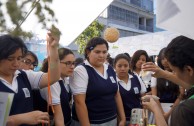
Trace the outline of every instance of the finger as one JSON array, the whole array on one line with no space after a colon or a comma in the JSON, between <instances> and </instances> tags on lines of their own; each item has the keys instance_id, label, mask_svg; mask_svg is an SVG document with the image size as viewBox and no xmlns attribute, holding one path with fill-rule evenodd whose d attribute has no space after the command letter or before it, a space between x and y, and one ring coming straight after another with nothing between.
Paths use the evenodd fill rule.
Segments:
<instances>
[{"instance_id":1,"label":"finger","mask_svg":"<svg viewBox=\"0 0 194 126\"><path fill-rule=\"evenodd\" d=\"M44 120L49 120L49 116L47 115L42 115L40 118Z\"/></svg>"},{"instance_id":2,"label":"finger","mask_svg":"<svg viewBox=\"0 0 194 126\"><path fill-rule=\"evenodd\" d=\"M148 103L150 102L142 102L142 105L144 109L148 109Z\"/></svg>"},{"instance_id":3,"label":"finger","mask_svg":"<svg viewBox=\"0 0 194 126\"><path fill-rule=\"evenodd\" d=\"M41 124L39 123L44 124L48 124L50 122L46 120L38 120L38 124Z\"/></svg>"},{"instance_id":4,"label":"finger","mask_svg":"<svg viewBox=\"0 0 194 126\"><path fill-rule=\"evenodd\" d=\"M149 95L146 95L140 98L144 101L149 101L149 99L153 96Z\"/></svg>"},{"instance_id":5,"label":"finger","mask_svg":"<svg viewBox=\"0 0 194 126\"><path fill-rule=\"evenodd\" d=\"M155 64L152 62L147 62L143 64L142 65L142 66L153 65Z\"/></svg>"}]
</instances>

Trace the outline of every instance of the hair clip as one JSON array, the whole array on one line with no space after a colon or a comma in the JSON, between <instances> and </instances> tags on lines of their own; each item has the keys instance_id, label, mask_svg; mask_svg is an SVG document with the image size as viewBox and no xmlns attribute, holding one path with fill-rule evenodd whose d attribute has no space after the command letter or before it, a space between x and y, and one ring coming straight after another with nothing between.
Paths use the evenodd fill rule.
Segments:
<instances>
[{"instance_id":1,"label":"hair clip","mask_svg":"<svg viewBox=\"0 0 194 126\"><path fill-rule=\"evenodd\" d=\"M88 49L91 50L95 47L92 46Z\"/></svg>"}]
</instances>

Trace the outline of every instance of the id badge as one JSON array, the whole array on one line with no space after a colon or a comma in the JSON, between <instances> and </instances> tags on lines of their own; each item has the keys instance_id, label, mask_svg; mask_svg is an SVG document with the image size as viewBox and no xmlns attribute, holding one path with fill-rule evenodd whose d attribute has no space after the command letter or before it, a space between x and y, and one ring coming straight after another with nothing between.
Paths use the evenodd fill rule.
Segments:
<instances>
[{"instance_id":1,"label":"id badge","mask_svg":"<svg viewBox=\"0 0 194 126\"><path fill-rule=\"evenodd\" d=\"M139 94L139 89L136 87L134 87L134 90L135 94Z\"/></svg>"},{"instance_id":2,"label":"id badge","mask_svg":"<svg viewBox=\"0 0 194 126\"><path fill-rule=\"evenodd\" d=\"M25 97L26 98L30 97L30 93L28 89L29 88L23 88L23 90Z\"/></svg>"},{"instance_id":3,"label":"id badge","mask_svg":"<svg viewBox=\"0 0 194 126\"><path fill-rule=\"evenodd\" d=\"M115 79L111 76L110 75L110 79L112 83L116 83Z\"/></svg>"}]
</instances>

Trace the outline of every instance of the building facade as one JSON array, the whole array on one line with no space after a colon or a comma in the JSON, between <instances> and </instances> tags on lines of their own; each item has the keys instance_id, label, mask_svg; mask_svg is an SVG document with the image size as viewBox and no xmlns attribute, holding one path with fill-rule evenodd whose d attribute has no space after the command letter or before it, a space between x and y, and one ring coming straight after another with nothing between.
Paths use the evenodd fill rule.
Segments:
<instances>
[{"instance_id":1,"label":"building facade","mask_svg":"<svg viewBox=\"0 0 194 126\"><path fill-rule=\"evenodd\" d=\"M118 29L120 33L120 37L134 36L137 35L143 34L150 33L154 32L154 13L153 0L114 0L99 16L97 19L99 22L100 23L105 25L105 27L114 27ZM78 50L78 46L73 42L68 45L68 46L71 50L72 49L76 57L83 57L83 55L79 55L77 51Z\"/></svg>"},{"instance_id":2,"label":"building facade","mask_svg":"<svg viewBox=\"0 0 194 126\"><path fill-rule=\"evenodd\" d=\"M115 27L119 30L120 34L120 37L133 36L141 34L149 33L154 32L154 17L153 0L114 0L99 16L97 19L99 22L103 24L107 27Z\"/></svg>"}]
</instances>

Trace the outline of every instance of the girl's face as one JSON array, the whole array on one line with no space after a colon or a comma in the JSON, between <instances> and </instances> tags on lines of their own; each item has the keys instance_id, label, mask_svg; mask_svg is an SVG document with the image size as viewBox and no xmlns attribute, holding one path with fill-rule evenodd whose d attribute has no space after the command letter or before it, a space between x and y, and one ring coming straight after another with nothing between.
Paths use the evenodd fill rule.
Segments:
<instances>
[{"instance_id":1,"label":"girl's face","mask_svg":"<svg viewBox=\"0 0 194 126\"><path fill-rule=\"evenodd\" d=\"M176 76L188 84L193 84L194 82L194 69L189 66L184 67L183 70L179 69L178 67L174 66L170 63L168 62L169 65L171 69L175 74Z\"/></svg>"},{"instance_id":2,"label":"girl's face","mask_svg":"<svg viewBox=\"0 0 194 126\"><path fill-rule=\"evenodd\" d=\"M107 56L107 48L105 44L99 44L101 45L97 45L94 49L89 52L88 52L87 56L88 54L88 58L91 65L95 67L99 67L103 65L103 64L106 60Z\"/></svg>"},{"instance_id":3,"label":"girl's face","mask_svg":"<svg viewBox=\"0 0 194 126\"><path fill-rule=\"evenodd\" d=\"M162 64L164 68L164 70L171 71L171 70L168 63L166 58L163 58L161 61Z\"/></svg>"},{"instance_id":4,"label":"girl's face","mask_svg":"<svg viewBox=\"0 0 194 126\"><path fill-rule=\"evenodd\" d=\"M30 70L34 70L35 66L34 65L35 60L33 56L31 55L26 55L22 60L21 64L20 65L20 69L28 70L32 69Z\"/></svg>"},{"instance_id":5,"label":"girl's face","mask_svg":"<svg viewBox=\"0 0 194 126\"><path fill-rule=\"evenodd\" d=\"M124 77L128 76L129 67L129 63L126 59L122 58L123 59L119 59L116 63L115 66L115 70L119 78L120 77Z\"/></svg>"},{"instance_id":6,"label":"girl's face","mask_svg":"<svg viewBox=\"0 0 194 126\"><path fill-rule=\"evenodd\" d=\"M146 63L146 56L145 55L141 55L138 60L136 64L136 69L141 69L142 64Z\"/></svg>"},{"instance_id":7,"label":"girl's face","mask_svg":"<svg viewBox=\"0 0 194 126\"><path fill-rule=\"evenodd\" d=\"M9 58L5 59L4 59L0 61L0 75L5 76L9 76L14 75L15 71L18 70L21 62L22 56L22 51L21 49L17 49L15 53L7 57Z\"/></svg>"},{"instance_id":8,"label":"girl's face","mask_svg":"<svg viewBox=\"0 0 194 126\"><path fill-rule=\"evenodd\" d=\"M73 54L69 54L67 55L60 61L61 63L60 64L61 72L61 76L62 78L70 76L72 76L74 68L75 68L75 56Z\"/></svg>"}]
</instances>

